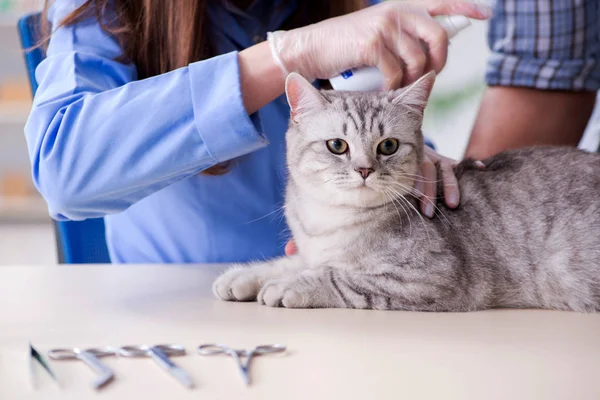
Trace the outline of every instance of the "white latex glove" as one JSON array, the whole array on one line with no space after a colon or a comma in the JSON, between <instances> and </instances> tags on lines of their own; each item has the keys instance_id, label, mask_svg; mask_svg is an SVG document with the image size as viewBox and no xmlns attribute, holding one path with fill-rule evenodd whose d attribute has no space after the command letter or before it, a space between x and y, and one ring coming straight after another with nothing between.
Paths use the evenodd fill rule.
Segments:
<instances>
[{"instance_id":1,"label":"white latex glove","mask_svg":"<svg viewBox=\"0 0 600 400\"><path fill-rule=\"evenodd\" d=\"M350 68L365 66L377 66L385 76L387 87L391 89L411 83L430 70L440 71L446 63L448 42L447 32L431 17L439 15L462 15L476 19L487 19L491 14L489 7L460 0L434 0L412 1L389 1L346 15L330 19L311 25L288 31L278 31L269 33L268 38L274 57L281 67L285 75L293 71L299 73L308 79L328 79Z\"/></svg>"}]
</instances>

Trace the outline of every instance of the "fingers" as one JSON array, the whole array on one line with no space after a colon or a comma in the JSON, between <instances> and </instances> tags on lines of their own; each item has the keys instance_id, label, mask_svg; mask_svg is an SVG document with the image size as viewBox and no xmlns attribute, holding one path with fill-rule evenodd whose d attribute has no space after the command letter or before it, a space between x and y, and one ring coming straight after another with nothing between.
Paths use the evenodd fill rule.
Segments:
<instances>
[{"instance_id":1,"label":"fingers","mask_svg":"<svg viewBox=\"0 0 600 400\"><path fill-rule=\"evenodd\" d=\"M422 173L421 169L419 169L419 173L421 177L421 179L419 179L415 180L414 188L415 190L415 197L419 197L420 198L424 192L424 180L422 177Z\"/></svg>"},{"instance_id":2,"label":"fingers","mask_svg":"<svg viewBox=\"0 0 600 400\"><path fill-rule=\"evenodd\" d=\"M439 165L440 169L441 177L435 177L436 181L441 178L443 185L443 196L445 204L450 208L456 208L460 203L460 192L457 179L454 172L454 168L457 162L449 158L440 155L432 149L428 147L425 147L425 158L431 161L434 165Z\"/></svg>"},{"instance_id":3,"label":"fingers","mask_svg":"<svg viewBox=\"0 0 600 400\"><path fill-rule=\"evenodd\" d=\"M453 208L459 207L460 199L460 195L457 178L454 173L454 163L446 161L440 163L440 168L442 176L444 192L444 201L448 207Z\"/></svg>"},{"instance_id":4,"label":"fingers","mask_svg":"<svg viewBox=\"0 0 600 400\"><path fill-rule=\"evenodd\" d=\"M393 26L392 31L396 30L397 34L388 36L386 46L396 52L395 56L406 64L404 80L402 84L406 85L414 82L426 72L433 69L438 74L446 64L449 43L447 31L431 16L442 15L462 15L477 19L485 19L491 17L491 9L485 5L456 0L432 0L424 2L394 2L389 4L394 7L395 15L389 15L387 20L388 26ZM421 45L420 41L424 42L427 45Z\"/></svg>"},{"instance_id":5,"label":"fingers","mask_svg":"<svg viewBox=\"0 0 600 400\"><path fill-rule=\"evenodd\" d=\"M486 19L491 17L492 13L492 9L488 6L484 4L457 0L433 0L431 1L426 1L425 4L428 12L431 16L446 15L463 15L475 19Z\"/></svg>"},{"instance_id":6,"label":"fingers","mask_svg":"<svg viewBox=\"0 0 600 400\"><path fill-rule=\"evenodd\" d=\"M426 157L421 166L421 171L424 182L423 183L424 190L421 199L421 210L423 214L432 219L434 215L434 203L436 194L437 176L437 172L435 164L430 159Z\"/></svg>"},{"instance_id":7,"label":"fingers","mask_svg":"<svg viewBox=\"0 0 600 400\"><path fill-rule=\"evenodd\" d=\"M297 253L297 248L294 240L292 239L286 244L285 249L285 253L288 257Z\"/></svg>"},{"instance_id":8,"label":"fingers","mask_svg":"<svg viewBox=\"0 0 600 400\"><path fill-rule=\"evenodd\" d=\"M405 86L418 80L425 72L425 68L428 63L428 58L426 53L421 44L414 39L409 33L404 32L400 32L400 38L396 40L389 40L393 38L389 37L386 46L395 46L396 50L396 56L402 61L404 69L404 75L402 81L402 86Z\"/></svg>"},{"instance_id":9,"label":"fingers","mask_svg":"<svg viewBox=\"0 0 600 400\"><path fill-rule=\"evenodd\" d=\"M438 74L445 66L447 59L449 41L447 32L442 26L427 14L412 13L414 14L404 14L401 19L401 23L405 32L408 33L403 37L409 36L421 40L424 44L417 43L414 39L411 39L409 44L414 43L417 48L412 50L419 53L419 73L410 83L414 82L426 72L432 69ZM398 42L403 46L402 40ZM401 56L404 61L404 55Z\"/></svg>"},{"instance_id":10,"label":"fingers","mask_svg":"<svg viewBox=\"0 0 600 400\"><path fill-rule=\"evenodd\" d=\"M394 90L400 88L404 75L402 67L395 55L386 48L382 46L379 63L378 63L377 67L383 74L385 78L385 85L387 90Z\"/></svg>"}]
</instances>

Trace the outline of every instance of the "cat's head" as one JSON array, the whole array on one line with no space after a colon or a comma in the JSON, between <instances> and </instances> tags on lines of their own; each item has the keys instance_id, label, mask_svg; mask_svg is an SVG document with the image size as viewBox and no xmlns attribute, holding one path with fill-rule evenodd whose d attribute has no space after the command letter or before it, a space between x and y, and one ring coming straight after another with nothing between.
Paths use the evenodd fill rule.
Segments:
<instances>
[{"instance_id":1,"label":"cat's head","mask_svg":"<svg viewBox=\"0 0 600 400\"><path fill-rule=\"evenodd\" d=\"M370 207L390 202L392 198L410 193L419 170L423 149L423 139L421 131L424 110L435 79L435 73L431 72L407 88L389 92L353 92L319 91L301 76L294 73L289 75L286 81L286 92L291 111L291 121L287 136L287 158L290 177L301 192L335 205Z\"/></svg>"}]
</instances>

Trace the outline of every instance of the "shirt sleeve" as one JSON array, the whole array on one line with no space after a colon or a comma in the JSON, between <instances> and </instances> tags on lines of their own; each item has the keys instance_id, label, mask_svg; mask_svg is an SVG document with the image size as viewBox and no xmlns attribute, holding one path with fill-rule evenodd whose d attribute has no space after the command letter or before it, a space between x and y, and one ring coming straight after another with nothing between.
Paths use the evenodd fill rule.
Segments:
<instances>
[{"instance_id":1,"label":"shirt sleeve","mask_svg":"<svg viewBox=\"0 0 600 400\"><path fill-rule=\"evenodd\" d=\"M123 52L114 39L103 31L94 18L55 31L50 41L46 59L37 67L36 76L39 86L25 130L34 184L47 201L50 215L57 220L77 220L99 217L124 210L139 200L167 186L226 160L235 158L263 147L267 144L257 115L248 116L242 101L237 53L231 53L205 60L159 76L137 81L136 67L115 61ZM49 20L55 26L83 0L56 0L48 12Z\"/></svg>"},{"instance_id":2,"label":"shirt sleeve","mask_svg":"<svg viewBox=\"0 0 600 400\"><path fill-rule=\"evenodd\" d=\"M494 13L489 25L488 40L492 53L487 66L486 80L489 85L514 86L554 90L595 91L600 89L600 2L596 0L499 0L495 2Z\"/></svg>"}]
</instances>

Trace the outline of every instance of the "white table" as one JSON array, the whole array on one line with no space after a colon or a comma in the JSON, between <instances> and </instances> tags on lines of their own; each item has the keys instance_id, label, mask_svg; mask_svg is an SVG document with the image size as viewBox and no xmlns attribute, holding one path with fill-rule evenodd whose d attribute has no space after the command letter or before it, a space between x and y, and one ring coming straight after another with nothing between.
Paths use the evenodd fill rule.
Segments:
<instances>
[{"instance_id":1,"label":"white table","mask_svg":"<svg viewBox=\"0 0 600 400\"><path fill-rule=\"evenodd\" d=\"M561 312L516 310L453 314L340 310L293 310L269 308L252 303L227 303L213 299L209 286L219 266L0 266L0 399L76 399L95 398L118 399L359 399L478 399L600 399L600 316ZM52 362L62 381L64 389L59 389L44 373L37 392L31 387L27 359L27 345L30 340L42 353L53 347L173 343L185 344L191 354L174 360L192 375L198 386L194 391L187 391L149 359L104 358L105 362L114 368L118 378L99 395L88 388L93 375L83 363L76 361ZM245 388L229 357L202 357L193 353L196 345L209 342L218 342L245 347L266 343L285 343L290 350L286 356L264 356L256 360L252 369L253 386Z\"/></svg>"}]
</instances>

